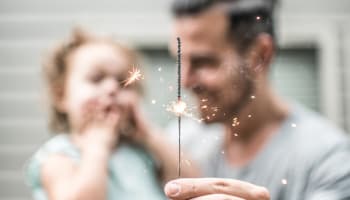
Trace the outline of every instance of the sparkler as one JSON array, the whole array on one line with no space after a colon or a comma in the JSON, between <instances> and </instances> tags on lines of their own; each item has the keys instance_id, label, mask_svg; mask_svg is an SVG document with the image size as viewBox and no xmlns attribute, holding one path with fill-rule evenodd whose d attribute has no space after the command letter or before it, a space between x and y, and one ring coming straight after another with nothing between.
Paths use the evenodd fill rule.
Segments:
<instances>
[{"instance_id":1,"label":"sparkler","mask_svg":"<svg viewBox=\"0 0 350 200\"><path fill-rule=\"evenodd\" d=\"M125 87L131 84L136 81L141 80L139 79L143 78L143 75L142 75L140 70L138 69L133 67L131 71L129 71L129 75L130 74L128 78L124 81L124 87Z\"/></svg>"},{"instance_id":2,"label":"sparkler","mask_svg":"<svg viewBox=\"0 0 350 200\"><path fill-rule=\"evenodd\" d=\"M177 106L173 107L176 108L173 110L177 111L178 121L178 177L182 176L181 175L181 113L183 113L186 108L186 104L185 103L181 101L181 41L179 37L177 39L178 46L177 57L177 73L178 77L177 81L178 87L177 97L178 99Z\"/></svg>"},{"instance_id":3,"label":"sparkler","mask_svg":"<svg viewBox=\"0 0 350 200\"><path fill-rule=\"evenodd\" d=\"M184 116L189 117L193 119L195 119L195 118L192 113L193 108L189 108L186 103L182 101L181 90L181 41L179 37L177 39L178 48L177 55L177 101L174 101L170 102L170 105L167 105L166 110L176 115L178 119L178 177L182 176L181 175L181 117ZM172 92L173 88L174 87L170 86L169 88ZM196 121L202 122L202 119Z\"/></svg>"}]
</instances>

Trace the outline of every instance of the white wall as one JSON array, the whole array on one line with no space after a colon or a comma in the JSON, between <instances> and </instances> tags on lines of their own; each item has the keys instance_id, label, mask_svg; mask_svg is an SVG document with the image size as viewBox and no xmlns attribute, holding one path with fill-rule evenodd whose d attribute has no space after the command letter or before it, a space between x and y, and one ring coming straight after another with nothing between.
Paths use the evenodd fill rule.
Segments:
<instances>
[{"instance_id":1,"label":"white wall","mask_svg":"<svg viewBox=\"0 0 350 200\"><path fill-rule=\"evenodd\" d=\"M0 5L0 163L0 199L29 199L29 192L23 182L23 168L25 161L38 145L44 141L47 137L45 118L43 107L36 103L41 100L40 73L40 60L45 48L49 46L54 41L67 34L70 28L76 24L82 24L86 27L100 32L114 33L120 38L138 46L166 46L170 30L171 19L168 13L168 0L141 1L137 0L120 1L112 0L89 1L83 0L62 0L58 1L40 0L1 0ZM321 48L319 61L323 70L320 76L324 81L321 86L324 111L335 122L350 128L350 36L350 0L284 0L282 4L280 32L282 46L291 46L304 47L310 45L314 45Z\"/></svg>"}]
</instances>

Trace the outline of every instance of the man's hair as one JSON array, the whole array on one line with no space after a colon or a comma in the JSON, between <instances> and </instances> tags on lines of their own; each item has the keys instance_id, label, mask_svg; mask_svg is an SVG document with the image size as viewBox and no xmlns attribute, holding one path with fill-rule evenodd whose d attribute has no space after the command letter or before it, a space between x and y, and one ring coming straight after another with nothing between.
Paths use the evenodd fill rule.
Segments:
<instances>
[{"instance_id":1,"label":"man's hair","mask_svg":"<svg viewBox=\"0 0 350 200\"><path fill-rule=\"evenodd\" d=\"M229 37L234 43L240 52L245 52L254 42L257 36L262 33L267 33L275 40L273 13L276 2L276 0L174 0L172 7L172 13L177 17L196 15L213 7L219 5L223 5L224 10L229 20L230 28L228 33Z\"/></svg>"}]
</instances>

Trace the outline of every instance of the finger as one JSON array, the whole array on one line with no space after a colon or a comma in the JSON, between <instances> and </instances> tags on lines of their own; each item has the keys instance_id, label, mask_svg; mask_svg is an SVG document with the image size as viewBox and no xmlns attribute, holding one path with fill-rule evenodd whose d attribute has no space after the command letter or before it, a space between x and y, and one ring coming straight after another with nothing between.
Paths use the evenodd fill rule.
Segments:
<instances>
[{"instance_id":1,"label":"finger","mask_svg":"<svg viewBox=\"0 0 350 200\"><path fill-rule=\"evenodd\" d=\"M87 106L88 108L89 123L91 121L96 121L97 118L98 120L98 114L101 113L101 105L99 101L95 99L94 99L90 101L89 101Z\"/></svg>"},{"instance_id":2,"label":"finger","mask_svg":"<svg viewBox=\"0 0 350 200\"><path fill-rule=\"evenodd\" d=\"M211 195L200 196L202 197L197 197L189 199L190 200L245 200L242 198L237 197L224 194L209 194Z\"/></svg>"},{"instance_id":3,"label":"finger","mask_svg":"<svg viewBox=\"0 0 350 200\"><path fill-rule=\"evenodd\" d=\"M225 194L251 200L269 200L269 193L265 188L258 186L245 182L232 179L206 178L198 178L196 179L178 179L170 182L166 185L164 189L167 196L174 199L189 199L205 195L212 194Z\"/></svg>"},{"instance_id":4,"label":"finger","mask_svg":"<svg viewBox=\"0 0 350 200\"><path fill-rule=\"evenodd\" d=\"M128 103L129 103L128 98L125 97L125 95L121 95L124 93L120 92L118 96L117 96L115 100L118 106L123 107L127 107Z\"/></svg>"},{"instance_id":5,"label":"finger","mask_svg":"<svg viewBox=\"0 0 350 200\"><path fill-rule=\"evenodd\" d=\"M121 102L116 102L115 106L117 107L115 108L119 110L119 112L123 113L124 117L125 116L129 115L129 109L127 105L125 104L119 103Z\"/></svg>"},{"instance_id":6,"label":"finger","mask_svg":"<svg viewBox=\"0 0 350 200\"><path fill-rule=\"evenodd\" d=\"M98 110L97 113L94 114L94 121L95 123L99 123L104 122L104 121L106 117L106 113L102 110Z\"/></svg>"},{"instance_id":7,"label":"finger","mask_svg":"<svg viewBox=\"0 0 350 200\"><path fill-rule=\"evenodd\" d=\"M109 125L115 128L116 128L118 123L119 123L120 116L119 113L114 112L110 112L107 117L107 120L106 120Z\"/></svg>"},{"instance_id":8,"label":"finger","mask_svg":"<svg viewBox=\"0 0 350 200\"><path fill-rule=\"evenodd\" d=\"M138 102L139 98L135 92L127 91L121 91L116 99L117 104L121 107L123 107L128 110L132 109L133 106L138 105Z\"/></svg>"}]
</instances>

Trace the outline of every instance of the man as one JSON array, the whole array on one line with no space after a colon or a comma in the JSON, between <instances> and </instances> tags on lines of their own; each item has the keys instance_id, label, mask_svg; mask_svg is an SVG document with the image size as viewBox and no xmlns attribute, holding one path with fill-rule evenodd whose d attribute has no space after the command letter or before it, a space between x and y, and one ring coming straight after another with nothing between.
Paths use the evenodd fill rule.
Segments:
<instances>
[{"instance_id":1,"label":"man","mask_svg":"<svg viewBox=\"0 0 350 200\"><path fill-rule=\"evenodd\" d=\"M185 199L207 200L211 199L282 200L339 200L350 199L350 151L348 139L344 133L330 125L326 120L300 106L289 104L277 96L269 83L268 76L270 65L275 53L275 39L273 27L273 14L274 2L270 0L175 0L173 10L175 15L174 36L182 39L182 79L184 86L193 93L199 106L201 116L206 124L220 123L224 126L222 139L210 139L203 143L201 136L206 130L196 130L200 133L189 143L184 142L184 147L203 147L200 151L205 152L205 156L199 159L194 156L202 170L204 176L218 178L188 179L177 179L165 185L165 192L170 199L178 200ZM176 54L176 45L172 43L171 50ZM190 129L191 134L197 131ZM184 132L189 130L184 126ZM220 135L219 131L213 134Z\"/></svg>"}]
</instances>

